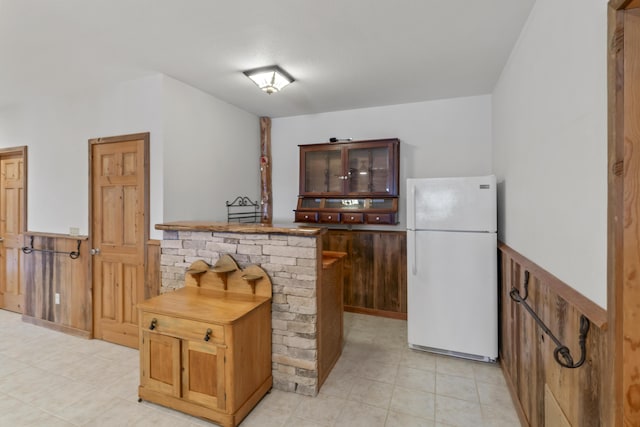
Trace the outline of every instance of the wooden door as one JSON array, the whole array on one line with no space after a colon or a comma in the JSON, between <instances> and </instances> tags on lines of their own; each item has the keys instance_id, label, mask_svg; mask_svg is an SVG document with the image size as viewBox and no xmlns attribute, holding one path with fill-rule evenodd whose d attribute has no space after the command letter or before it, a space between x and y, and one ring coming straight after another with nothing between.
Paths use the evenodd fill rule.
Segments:
<instances>
[{"instance_id":1,"label":"wooden door","mask_svg":"<svg viewBox=\"0 0 640 427\"><path fill-rule=\"evenodd\" d=\"M0 154L0 239L0 299L0 308L22 313L24 305L23 284L21 272L23 236L26 226L25 167L26 147L20 149Z\"/></svg>"},{"instance_id":2,"label":"wooden door","mask_svg":"<svg viewBox=\"0 0 640 427\"><path fill-rule=\"evenodd\" d=\"M144 292L146 244L148 237L148 151L149 134L140 134L91 140L91 212L92 268L94 311L94 337L134 348L138 348L138 320L137 303L144 300Z\"/></svg>"}]
</instances>

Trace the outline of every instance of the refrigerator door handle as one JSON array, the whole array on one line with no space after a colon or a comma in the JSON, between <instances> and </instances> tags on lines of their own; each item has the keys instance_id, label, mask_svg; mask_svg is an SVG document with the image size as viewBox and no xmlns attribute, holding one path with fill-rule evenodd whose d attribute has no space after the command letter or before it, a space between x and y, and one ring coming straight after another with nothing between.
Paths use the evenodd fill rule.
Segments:
<instances>
[{"instance_id":1,"label":"refrigerator door handle","mask_svg":"<svg viewBox=\"0 0 640 427\"><path fill-rule=\"evenodd\" d=\"M412 274L415 275L417 274L417 262L416 264L417 257L416 253L417 249L416 232L415 230L409 230L409 234L410 232L413 242L413 247L414 245L412 252L411 266Z\"/></svg>"},{"instance_id":2,"label":"refrigerator door handle","mask_svg":"<svg viewBox=\"0 0 640 427\"><path fill-rule=\"evenodd\" d=\"M416 227L415 222L416 215L415 211L416 207L415 200L416 202L416 189L415 185L411 184L410 189L411 196L410 197L410 204L407 215L408 215L407 222L408 228L415 230Z\"/></svg>"}]
</instances>

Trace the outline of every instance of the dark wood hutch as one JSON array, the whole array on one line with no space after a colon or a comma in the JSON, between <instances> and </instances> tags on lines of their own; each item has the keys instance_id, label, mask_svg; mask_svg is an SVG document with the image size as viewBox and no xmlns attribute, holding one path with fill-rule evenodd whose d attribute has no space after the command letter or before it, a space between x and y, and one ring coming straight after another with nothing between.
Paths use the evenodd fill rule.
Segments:
<instances>
[{"instance_id":1,"label":"dark wood hutch","mask_svg":"<svg viewBox=\"0 0 640 427\"><path fill-rule=\"evenodd\" d=\"M300 145L300 161L299 194L295 217L295 222L338 224L397 224L399 173L399 140L394 138L374 140Z\"/></svg>"}]
</instances>

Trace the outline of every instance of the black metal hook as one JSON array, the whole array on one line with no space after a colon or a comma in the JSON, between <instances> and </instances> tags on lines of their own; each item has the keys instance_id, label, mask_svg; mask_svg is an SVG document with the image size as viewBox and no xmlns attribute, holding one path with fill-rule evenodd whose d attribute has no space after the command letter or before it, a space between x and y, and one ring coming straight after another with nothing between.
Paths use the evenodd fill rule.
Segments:
<instances>
[{"instance_id":1,"label":"black metal hook","mask_svg":"<svg viewBox=\"0 0 640 427\"><path fill-rule=\"evenodd\" d=\"M509 293L512 300L522 305L529 313L540 327L553 341L556 345L554 352L554 358L558 364L564 367L572 369L577 368L583 365L586 359L586 339L590 326L590 322L586 316L581 315L580 320L579 345L581 352L580 358L577 363L574 363L569 348L562 343L557 338L534 311L526 302L528 295L529 272L525 270L525 281L523 285L525 292L524 298L514 286Z\"/></svg>"},{"instance_id":2,"label":"black metal hook","mask_svg":"<svg viewBox=\"0 0 640 427\"><path fill-rule=\"evenodd\" d=\"M35 251L48 253L61 254L69 255L70 259L76 259L80 257L81 240L77 240L77 247L76 251L66 252L47 249L37 249L33 247L34 236L30 236L30 246L25 246L21 248L22 252L26 254L30 254Z\"/></svg>"}]
</instances>

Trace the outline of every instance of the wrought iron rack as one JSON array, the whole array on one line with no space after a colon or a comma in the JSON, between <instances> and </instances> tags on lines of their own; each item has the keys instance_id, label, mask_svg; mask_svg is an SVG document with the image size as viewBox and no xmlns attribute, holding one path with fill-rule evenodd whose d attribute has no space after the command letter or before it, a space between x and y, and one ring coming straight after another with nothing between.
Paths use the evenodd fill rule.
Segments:
<instances>
[{"instance_id":1,"label":"wrought iron rack","mask_svg":"<svg viewBox=\"0 0 640 427\"><path fill-rule=\"evenodd\" d=\"M585 315L580 315L580 321L579 344L581 352L580 358L575 364L568 347L561 343L558 339L545 324L526 301L528 295L529 271L525 271L525 280L523 285L524 291L524 296L521 295L518 289L512 287L509 295L512 300L522 305L529 313L540 327L553 341L556 345L554 352L554 358L558 364L564 367L573 369L582 366L586 359L586 337L590 326L590 322Z\"/></svg>"},{"instance_id":2,"label":"wrought iron rack","mask_svg":"<svg viewBox=\"0 0 640 427\"><path fill-rule=\"evenodd\" d=\"M80 254L81 240L77 240L77 247L76 251L67 252L48 249L38 249L33 247L34 236L30 236L30 246L25 246L21 248L22 252L26 254L30 254L35 251L40 252L58 254L63 254L68 255L71 259L75 259L79 258Z\"/></svg>"}]
</instances>

